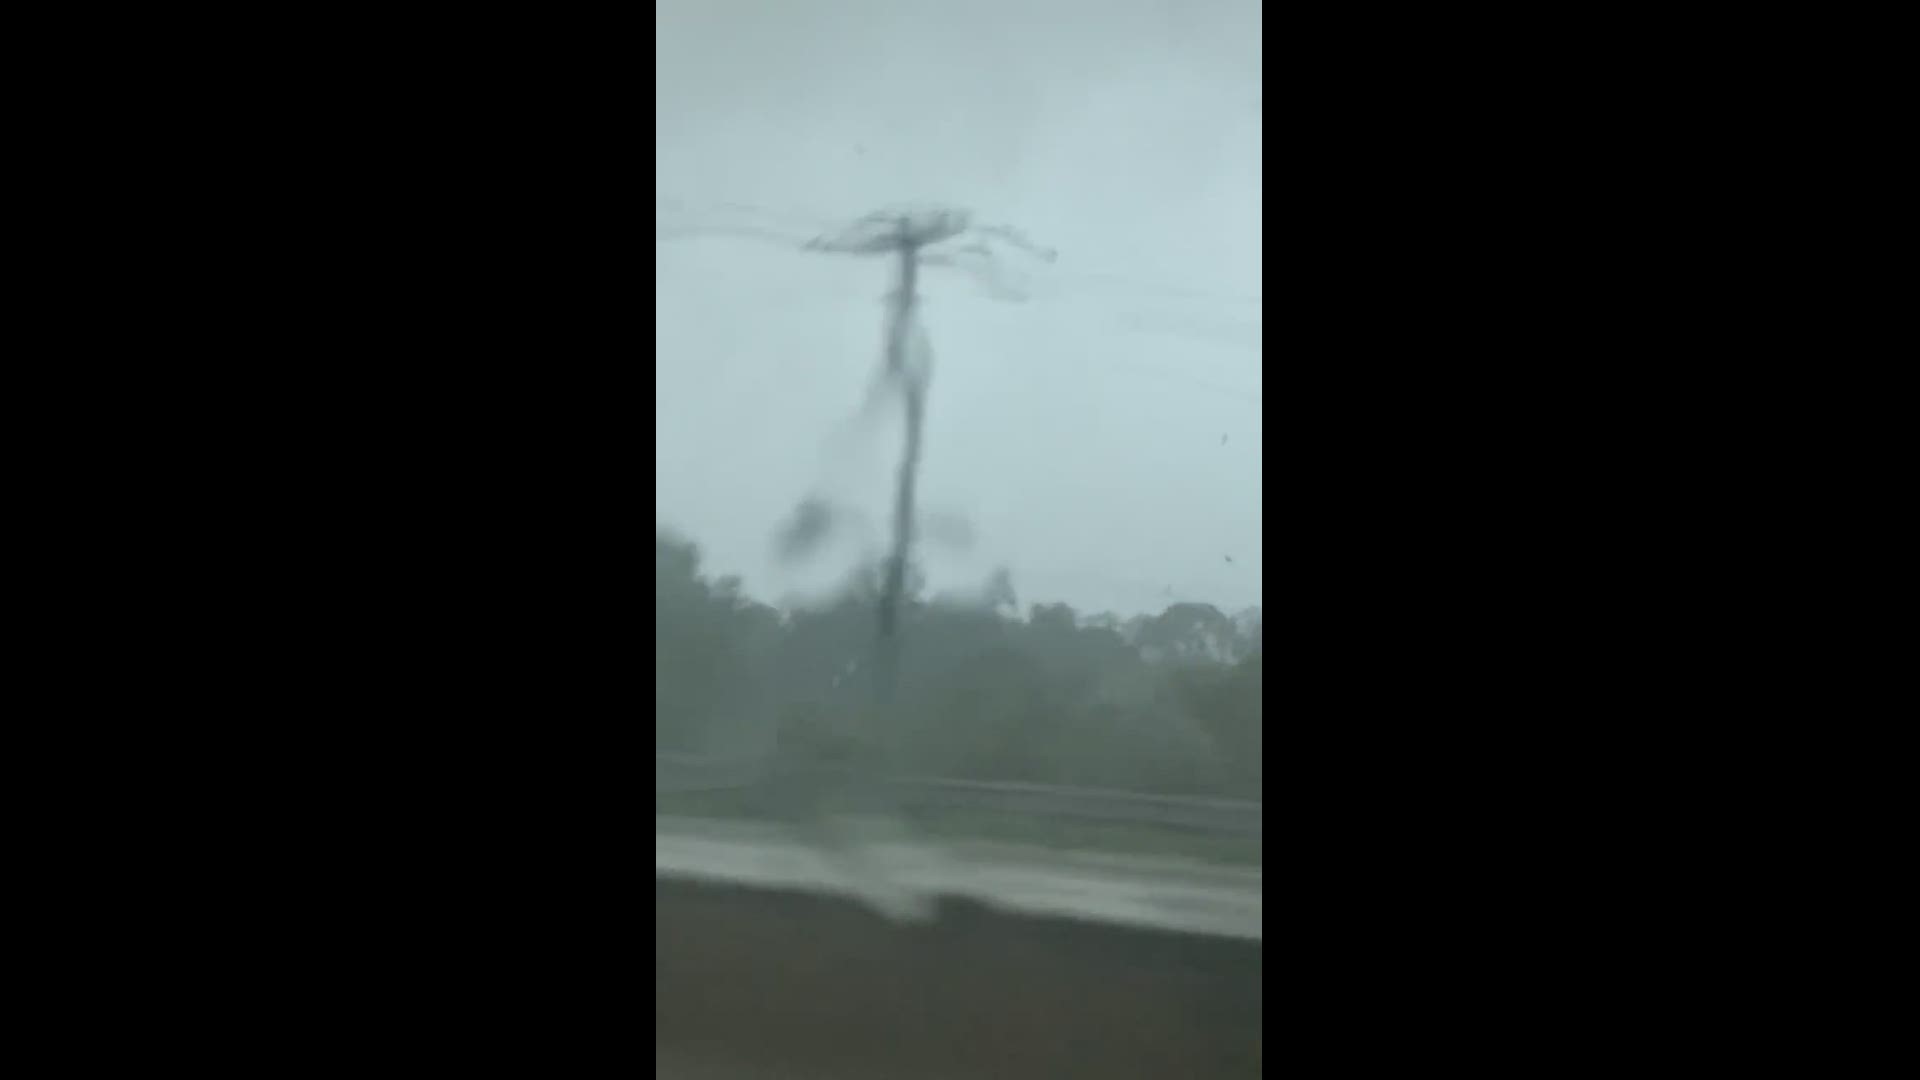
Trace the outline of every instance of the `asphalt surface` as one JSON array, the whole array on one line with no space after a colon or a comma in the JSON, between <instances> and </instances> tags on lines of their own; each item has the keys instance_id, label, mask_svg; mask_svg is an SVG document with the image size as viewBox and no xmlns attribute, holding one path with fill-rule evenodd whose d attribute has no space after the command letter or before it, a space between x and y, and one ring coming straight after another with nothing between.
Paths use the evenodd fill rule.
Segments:
<instances>
[{"instance_id":1,"label":"asphalt surface","mask_svg":"<svg viewBox=\"0 0 1920 1080\"><path fill-rule=\"evenodd\" d=\"M892 834L850 852L833 852L773 826L667 819L656 819L656 877L812 892L843 897L903 919L924 918L933 897L968 898L1011 913L1055 916L1185 933L1259 940L1262 934L1262 872L1255 868L1226 867L1186 860L1108 855L1077 855L1005 844L936 843Z\"/></svg>"}]
</instances>

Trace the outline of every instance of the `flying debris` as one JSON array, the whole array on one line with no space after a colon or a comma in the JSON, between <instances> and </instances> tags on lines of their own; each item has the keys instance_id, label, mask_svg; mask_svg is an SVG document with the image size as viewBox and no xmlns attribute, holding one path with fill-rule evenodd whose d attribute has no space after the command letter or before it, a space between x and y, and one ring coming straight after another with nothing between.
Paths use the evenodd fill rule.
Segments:
<instances>
[{"instance_id":1,"label":"flying debris","mask_svg":"<svg viewBox=\"0 0 1920 1080\"><path fill-rule=\"evenodd\" d=\"M808 497L800 502L786 524L781 527L775 538L776 551L782 560L790 562L807 558L818 551L838 526L844 524L844 513L837 510L824 500L817 497Z\"/></svg>"},{"instance_id":2,"label":"flying debris","mask_svg":"<svg viewBox=\"0 0 1920 1080\"><path fill-rule=\"evenodd\" d=\"M871 521L855 507L832 503L816 494L802 499L776 529L773 538L774 552L783 563L799 563L815 557L831 544L865 536L871 528ZM966 552L976 543L975 529L968 518L958 513L934 511L916 516L915 538L952 552Z\"/></svg>"}]
</instances>

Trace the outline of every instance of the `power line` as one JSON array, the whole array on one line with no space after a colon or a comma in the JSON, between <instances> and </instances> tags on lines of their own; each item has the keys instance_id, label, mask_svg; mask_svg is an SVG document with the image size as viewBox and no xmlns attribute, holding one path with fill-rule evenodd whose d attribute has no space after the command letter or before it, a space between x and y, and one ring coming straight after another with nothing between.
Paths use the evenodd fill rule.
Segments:
<instances>
[{"instance_id":1,"label":"power line","mask_svg":"<svg viewBox=\"0 0 1920 1080\"><path fill-rule=\"evenodd\" d=\"M705 225L674 226L656 229L656 240L677 240L707 237L732 237L771 241L780 246L788 246L789 236L769 228L736 224L732 225L709 224ZM796 251L799 245L792 245Z\"/></svg>"},{"instance_id":2,"label":"power line","mask_svg":"<svg viewBox=\"0 0 1920 1080\"><path fill-rule=\"evenodd\" d=\"M1202 303L1241 307L1259 307L1264 303L1261 294L1231 292L1106 270L1081 270L1070 268L1048 270L1044 278L1049 285L1058 282L1073 283L1076 288L1112 294L1129 290L1177 302ZM738 230L740 235L748 235L740 226L756 222L757 238L768 239L780 244L804 244L806 231L823 232L833 228L843 218L737 202L717 202L695 211L681 200L663 200L669 215L685 216L696 214L711 222L718 216L736 220L715 228ZM1051 253L1051 249L1033 243L1017 230L1005 226L987 225L973 230L984 236L998 238L1032 253Z\"/></svg>"},{"instance_id":3,"label":"power line","mask_svg":"<svg viewBox=\"0 0 1920 1080\"><path fill-rule=\"evenodd\" d=\"M998 300L1010 297L995 269L1001 264L983 242L928 251L929 246L970 233L1003 240L1050 263L1056 254L1007 226L975 226L964 212L944 207L899 208L870 214L836 230L803 239L801 229L817 229L826 224L813 215L784 212L743 203L718 203L712 210L749 221L670 226L660 233L665 238L704 235L735 235L773 243L789 250L835 251L858 254L897 254L901 257L899 282L889 298L887 377L898 380L905 372L905 336L919 331L915 313L914 285L920 265L947 265L970 271ZM1226 385L1170 369L1109 358L1096 366L1104 374L1129 375L1157 380L1259 408L1262 389ZM1104 273L1079 275L1080 280L1125 284L1169 294L1208 297L1205 293ZM1156 328L1134 317L1130 330L1192 337L1177 326ZM1260 303L1256 296L1216 297L1233 304ZM905 500L911 502L910 481L903 479ZM675 203L667 208L674 213L684 212L684 205ZM909 431L909 457L918 433ZM781 220L781 228L754 223Z\"/></svg>"}]
</instances>

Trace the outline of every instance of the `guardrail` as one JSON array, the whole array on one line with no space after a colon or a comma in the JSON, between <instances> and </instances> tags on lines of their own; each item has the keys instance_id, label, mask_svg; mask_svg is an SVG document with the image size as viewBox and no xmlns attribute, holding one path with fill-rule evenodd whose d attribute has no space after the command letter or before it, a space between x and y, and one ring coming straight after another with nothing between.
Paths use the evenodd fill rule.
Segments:
<instances>
[{"instance_id":1,"label":"guardrail","mask_svg":"<svg viewBox=\"0 0 1920 1080\"><path fill-rule=\"evenodd\" d=\"M904 801L913 806L979 810L1016 815L1160 826L1208 832L1259 836L1262 826L1262 804L1256 801L1196 798L1006 782L963 781L928 778L908 778L892 782Z\"/></svg>"},{"instance_id":2,"label":"guardrail","mask_svg":"<svg viewBox=\"0 0 1920 1080\"><path fill-rule=\"evenodd\" d=\"M1213 833L1260 836L1262 825L1262 805L1259 801L1172 796L1027 783L977 781L922 777L899 777L883 782L896 803L908 809L949 809L1023 816L1158 826ZM662 794L752 789L779 777L813 771L756 759L719 759L680 754L656 754L656 790Z\"/></svg>"}]
</instances>

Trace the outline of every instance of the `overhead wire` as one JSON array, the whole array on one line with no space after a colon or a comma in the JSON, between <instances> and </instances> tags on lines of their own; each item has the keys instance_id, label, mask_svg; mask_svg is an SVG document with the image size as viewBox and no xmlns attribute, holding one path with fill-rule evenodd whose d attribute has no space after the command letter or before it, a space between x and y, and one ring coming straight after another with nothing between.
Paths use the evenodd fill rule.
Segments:
<instances>
[{"instance_id":1,"label":"overhead wire","mask_svg":"<svg viewBox=\"0 0 1920 1080\"><path fill-rule=\"evenodd\" d=\"M669 215L700 215L710 224L715 214L757 220L703 225L701 230L720 234L728 232L772 240L779 244L803 243L812 237L800 235L803 229L821 235L842 227L847 218L738 202L717 202L693 211L681 200L663 200ZM1071 283L1076 290L1103 291L1111 295L1130 291L1172 301L1259 308L1263 303L1261 294L1232 292L1161 280L1129 272L1118 272L1106 269L1075 269L1071 265L1034 274L1048 283ZM1054 250L1035 244L1018 231L1007 226L985 225L974 231L1006 241L1014 246L1039 255L1051 264ZM767 228L768 223L776 223L783 232Z\"/></svg>"},{"instance_id":2,"label":"overhead wire","mask_svg":"<svg viewBox=\"0 0 1920 1080\"><path fill-rule=\"evenodd\" d=\"M837 226L826 216L737 202L716 202L691 215L708 219L688 222L688 206L679 200L662 200L667 218L681 217L681 222L656 226L656 238L672 240L706 236L732 236L768 242L798 252L812 238ZM1093 367L1105 373L1142 377L1233 400L1258 405L1263 391L1257 386L1226 385L1182 371L1124 360L1109 360ZM1067 271L1048 271L1048 279L1122 286L1167 297L1258 306L1262 299L1257 295L1228 295L1105 271ZM930 265L947 266L967 272L996 299L1015 299L1018 294L991 265L990 252L964 247L951 252L929 252L924 258ZM1153 325L1132 312L1118 321L1122 328L1136 332L1237 346L1249 344L1188 325ZM1012 236L1025 246L1036 246L1013 230L990 225L985 231ZM967 253L988 256L985 260L961 259ZM1211 362L1225 359L1217 353L1202 353ZM713 220L715 215L748 219L741 221Z\"/></svg>"}]
</instances>

